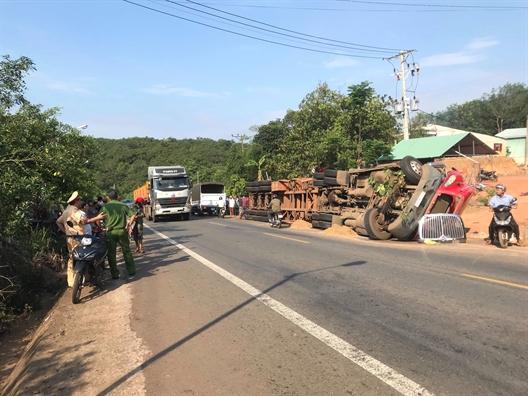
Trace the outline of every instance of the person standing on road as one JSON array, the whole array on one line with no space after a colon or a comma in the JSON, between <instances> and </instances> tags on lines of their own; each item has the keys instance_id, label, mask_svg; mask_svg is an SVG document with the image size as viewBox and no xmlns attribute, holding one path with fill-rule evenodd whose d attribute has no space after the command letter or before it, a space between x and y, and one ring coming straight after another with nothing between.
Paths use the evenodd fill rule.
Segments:
<instances>
[{"instance_id":1,"label":"person standing on road","mask_svg":"<svg viewBox=\"0 0 528 396\"><path fill-rule=\"evenodd\" d=\"M230 196L229 199L229 206L230 216L234 216L234 210L236 201L235 200L233 196Z\"/></svg>"},{"instance_id":2,"label":"person standing on road","mask_svg":"<svg viewBox=\"0 0 528 396\"><path fill-rule=\"evenodd\" d=\"M248 208L249 204L249 200L247 196L245 195L244 195L241 200L242 209L239 215L240 220L244 215L245 217L245 213Z\"/></svg>"},{"instance_id":3,"label":"person standing on road","mask_svg":"<svg viewBox=\"0 0 528 396\"><path fill-rule=\"evenodd\" d=\"M505 194L506 188L503 184L499 184L495 187L496 191L496 195L492 197L489 203L489 210L491 211L498 206L503 205L511 206L512 208L516 208L517 204L514 198L510 194ZM512 214L510 224L517 239L517 244L521 244L521 238L519 234L519 227ZM493 216L489 226L489 238L486 242L487 245L491 245L493 243L494 233L494 221Z\"/></svg>"},{"instance_id":4,"label":"person standing on road","mask_svg":"<svg viewBox=\"0 0 528 396\"><path fill-rule=\"evenodd\" d=\"M135 268L133 256L130 247L129 232L136 218L134 210L125 204L117 200L119 195L115 189L110 189L107 194L108 202L101 208L101 213L108 215L105 222L106 228L112 227L113 229L107 232L106 236L108 240L108 258L111 274L113 279L119 279L119 271L117 267L117 261L116 254L117 244L121 245L127 271L130 276L135 275ZM129 219L127 223L127 216Z\"/></svg>"},{"instance_id":5,"label":"person standing on road","mask_svg":"<svg viewBox=\"0 0 528 396\"><path fill-rule=\"evenodd\" d=\"M135 203L134 209L136 214L136 221L132 230L133 238L135 242L136 246L135 252L144 253L143 246L143 218L145 217L143 209L143 203L144 201L142 197L138 197Z\"/></svg>"},{"instance_id":6,"label":"person standing on road","mask_svg":"<svg viewBox=\"0 0 528 396\"><path fill-rule=\"evenodd\" d=\"M77 191L75 191L68 200L68 206L56 222L57 225L60 230L67 235L80 235L84 234L84 225L97 222L97 221L105 219L106 215L101 214L92 218L87 219L83 218L81 209L84 205L84 203L79 196ZM67 266L67 279L68 287L72 287L74 278L74 273L72 252L79 243L73 238L67 238L67 245L69 253L69 258ZM68 220L71 222L72 226L67 224Z\"/></svg>"}]
</instances>

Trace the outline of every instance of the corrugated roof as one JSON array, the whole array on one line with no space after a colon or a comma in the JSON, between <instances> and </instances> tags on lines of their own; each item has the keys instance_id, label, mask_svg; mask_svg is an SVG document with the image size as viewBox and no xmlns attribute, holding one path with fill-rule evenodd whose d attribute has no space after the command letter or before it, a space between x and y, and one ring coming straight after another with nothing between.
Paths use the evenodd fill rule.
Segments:
<instances>
[{"instance_id":1,"label":"corrugated roof","mask_svg":"<svg viewBox=\"0 0 528 396\"><path fill-rule=\"evenodd\" d=\"M405 140L401 141L392 148L390 159L399 160L408 155L410 155L416 158L432 158L441 156L470 133L461 133L459 134L449 135L445 136L429 137Z\"/></svg>"},{"instance_id":2,"label":"corrugated roof","mask_svg":"<svg viewBox=\"0 0 528 396\"><path fill-rule=\"evenodd\" d=\"M509 128L511 129L506 129L496 135L495 136L506 139L525 138L526 138L527 133L527 129L525 128Z\"/></svg>"},{"instance_id":3,"label":"corrugated roof","mask_svg":"<svg viewBox=\"0 0 528 396\"><path fill-rule=\"evenodd\" d=\"M390 156L383 158L383 157L378 160L399 160L408 155L412 156L418 159L438 158L445 156L456 156L460 155L456 151L462 152L463 154L470 155L497 154L494 150L484 143L471 133L467 132L451 135L420 138L407 140L403 140L393 147Z\"/></svg>"}]
</instances>

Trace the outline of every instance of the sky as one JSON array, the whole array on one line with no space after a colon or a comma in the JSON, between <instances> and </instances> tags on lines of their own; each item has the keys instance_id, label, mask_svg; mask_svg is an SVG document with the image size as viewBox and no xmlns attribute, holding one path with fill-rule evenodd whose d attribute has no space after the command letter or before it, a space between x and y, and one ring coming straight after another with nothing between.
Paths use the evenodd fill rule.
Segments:
<instances>
[{"instance_id":1,"label":"sky","mask_svg":"<svg viewBox=\"0 0 528 396\"><path fill-rule=\"evenodd\" d=\"M73 126L89 125L83 132L92 136L118 139L127 137L236 139L240 135L253 136L250 128L283 117L288 109L297 109L303 98L324 81L334 90L346 93L348 86L369 80L377 93L402 98L402 88L393 71L400 68L398 59L382 60L404 50L417 50L407 57L407 63L419 65L421 74L407 77L408 96L418 98L421 110L430 113L443 110L449 105L475 99L507 83L528 83L528 0L367 0L363 1L303 0L220 0L198 1L130 0L133 4L120 0L0 0L0 54L16 58L27 55L36 65L37 70L26 77L28 98L31 102L61 109L60 120ZM230 20L218 19L214 14Z\"/></svg>"}]
</instances>

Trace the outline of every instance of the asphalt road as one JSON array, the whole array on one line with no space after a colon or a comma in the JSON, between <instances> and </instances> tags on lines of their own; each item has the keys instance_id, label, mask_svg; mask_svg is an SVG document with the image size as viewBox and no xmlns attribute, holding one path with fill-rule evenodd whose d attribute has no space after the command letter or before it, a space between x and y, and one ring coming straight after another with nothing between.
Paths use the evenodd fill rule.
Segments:
<instances>
[{"instance_id":1,"label":"asphalt road","mask_svg":"<svg viewBox=\"0 0 528 396\"><path fill-rule=\"evenodd\" d=\"M505 250L483 245L465 244L433 246L356 238L329 237L317 230L271 229L266 223L204 216L185 221L147 223L144 255L137 256L138 273L131 285L132 297L132 329L151 352L141 367L145 375L147 394L286 395L408 394L469 395L528 395L528 250L516 247Z\"/></svg>"}]
</instances>

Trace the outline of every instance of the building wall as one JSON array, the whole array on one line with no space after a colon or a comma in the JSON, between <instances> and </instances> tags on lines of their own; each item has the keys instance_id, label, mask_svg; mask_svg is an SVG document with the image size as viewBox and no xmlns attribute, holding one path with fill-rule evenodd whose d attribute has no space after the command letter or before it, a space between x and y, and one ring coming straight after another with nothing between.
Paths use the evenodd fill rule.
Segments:
<instances>
[{"instance_id":1,"label":"building wall","mask_svg":"<svg viewBox=\"0 0 528 396\"><path fill-rule=\"evenodd\" d=\"M513 158L518 165L523 165L525 160L525 156L526 138L521 138L517 139L507 139L507 146L510 152L509 157Z\"/></svg>"}]
</instances>

